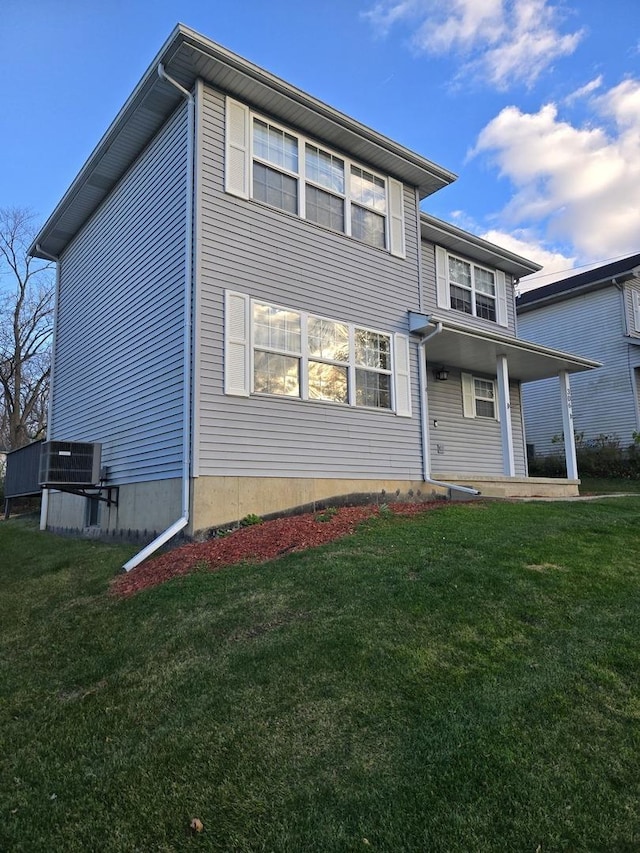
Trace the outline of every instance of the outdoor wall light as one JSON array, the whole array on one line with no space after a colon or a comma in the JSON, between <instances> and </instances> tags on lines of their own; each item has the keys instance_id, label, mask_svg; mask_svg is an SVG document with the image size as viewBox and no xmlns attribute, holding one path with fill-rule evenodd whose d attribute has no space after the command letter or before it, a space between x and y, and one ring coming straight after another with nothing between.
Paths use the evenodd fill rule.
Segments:
<instances>
[{"instance_id":1,"label":"outdoor wall light","mask_svg":"<svg viewBox=\"0 0 640 853\"><path fill-rule=\"evenodd\" d=\"M443 367L442 367L434 372L436 380L441 381L445 381L448 379L449 371Z\"/></svg>"}]
</instances>

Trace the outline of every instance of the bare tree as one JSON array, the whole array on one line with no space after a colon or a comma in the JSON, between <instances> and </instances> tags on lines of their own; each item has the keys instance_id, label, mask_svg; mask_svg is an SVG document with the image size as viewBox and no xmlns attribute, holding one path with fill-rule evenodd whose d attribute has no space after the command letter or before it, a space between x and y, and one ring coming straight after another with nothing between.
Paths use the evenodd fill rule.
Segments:
<instances>
[{"instance_id":1,"label":"bare tree","mask_svg":"<svg viewBox=\"0 0 640 853\"><path fill-rule=\"evenodd\" d=\"M36 232L33 212L20 208L2 208L0 212L0 448L15 449L43 436L45 432L50 371L50 351L53 317L53 264L29 257L27 253Z\"/></svg>"}]
</instances>

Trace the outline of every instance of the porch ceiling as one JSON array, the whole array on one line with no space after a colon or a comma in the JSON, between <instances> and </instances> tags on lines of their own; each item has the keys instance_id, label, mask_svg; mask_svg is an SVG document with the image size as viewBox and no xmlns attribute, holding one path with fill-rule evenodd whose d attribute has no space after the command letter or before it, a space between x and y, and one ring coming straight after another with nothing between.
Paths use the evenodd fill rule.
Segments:
<instances>
[{"instance_id":1,"label":"porch ceiling","mask_svg":"<svg viewBox=\"0 0 640 853\"><path fill-rule=\"evenodd\" d=\"M573 354L549 348L536 343L488 331L467 328L433 315L428 316L410 312L410 332L424 336L434 333L440 322L443 329L425 343L427 363L431 369L441 366L479 373L495 375L498 355L507 356L508 371L511 379L527 382L557 376L561 370L573 373L601 367L600 362Z\"/></svg>"}]
</instances>

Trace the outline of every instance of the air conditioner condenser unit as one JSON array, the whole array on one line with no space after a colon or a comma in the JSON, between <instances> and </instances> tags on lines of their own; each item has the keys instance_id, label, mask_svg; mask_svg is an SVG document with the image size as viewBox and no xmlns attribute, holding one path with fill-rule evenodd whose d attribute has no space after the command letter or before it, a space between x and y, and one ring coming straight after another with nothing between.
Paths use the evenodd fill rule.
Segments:
<instances>
[{"instance_id":1,"label":"air conditioner condenser unit","mask_svg":"<svg viewBox=\"0 0 640 853\"><path fill-rule=\"evenodd\" d=\"M40 484L44 487L87 487L100 485L101 457L101 444L63 441L47 441L42 444L40 463Z\"/></svg>"}]
</instances>

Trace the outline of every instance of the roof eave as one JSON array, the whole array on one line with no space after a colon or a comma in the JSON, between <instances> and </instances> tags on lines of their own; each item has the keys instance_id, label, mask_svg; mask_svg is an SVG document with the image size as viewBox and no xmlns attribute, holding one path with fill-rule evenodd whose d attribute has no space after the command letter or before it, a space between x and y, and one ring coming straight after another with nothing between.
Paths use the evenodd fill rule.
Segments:
<instances>
[{"instance_id":1,"label":"roof eave","mask_svg":"<svg viewBox=\"0 0 640 853\"><path fill-rule=\"evenodd\" d=\"M421 235L423 239L433 242L455 252L465 254L473 259L492 265L510 274L518 279L531 273L539 271L543 268L538 264L468 232L452 224L439 219L429 214L422 212L420 217L421 221Z\"/></svg>"},{"instance_id":2,"label":"roof eave","mask_svg":"<svg viewBox=\"0 0 640 853\"><path fill-rule=\"evenodd\" d=\"M523 314L547 305L569 300L582 295L611 286L620 286L636 277L640 276L640 266L634 265L614 275L609 275L592 282L588 282L578 286L570 286L570 278L566 287L551 293L540 293L541 288L528 291L520 296L516 302L517 313ZM555 283L546 287L552 288Z\"/></svg>"},{"instance_id":3,"label":"roof eave","mask_svg":"<svg viewBox=\"0 0 640 853\"><path fill-rule=\"evenodd\" d=\"M314 129L316 136L346 148L357 142L359 156L373 166L384 167L390 174L417 187L422 198L453 182L456 175L338 111L183 25L178 23L61 200L40 231L29 250L35 256L59 255L125 173L181 101L181 96L171 85L159 78L157 70L160 63L189 91L199 77L233 95L249 92L249 101L258 108L267 104L286 106L295 115L302 130Z\"/></svg>"}]
</instances>

